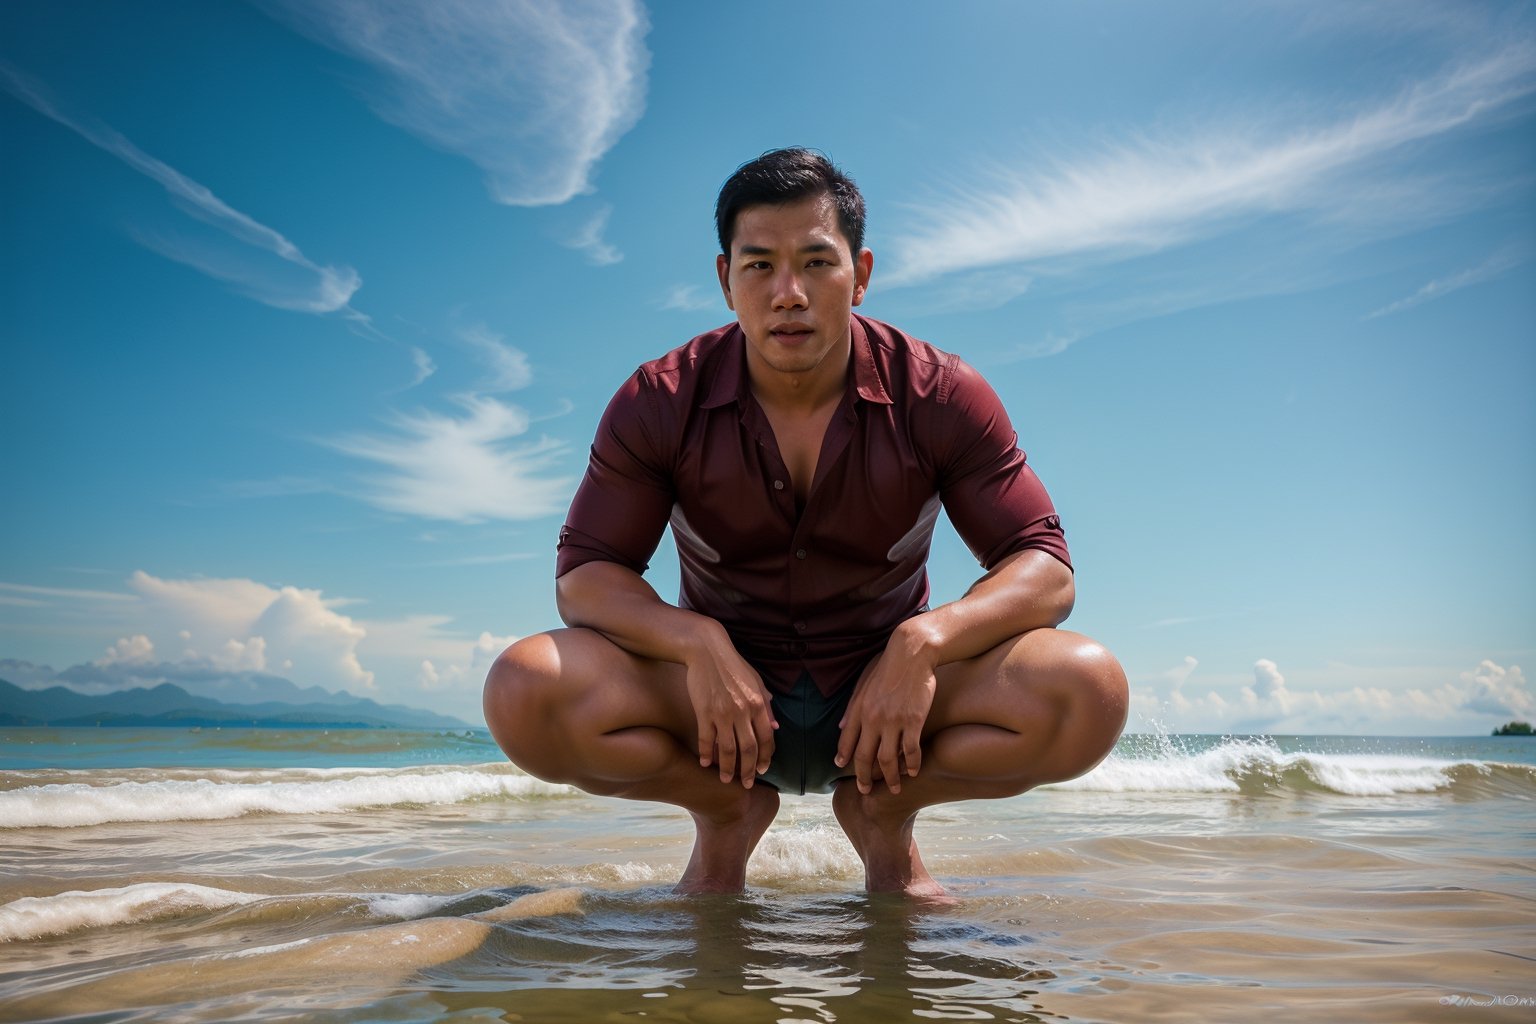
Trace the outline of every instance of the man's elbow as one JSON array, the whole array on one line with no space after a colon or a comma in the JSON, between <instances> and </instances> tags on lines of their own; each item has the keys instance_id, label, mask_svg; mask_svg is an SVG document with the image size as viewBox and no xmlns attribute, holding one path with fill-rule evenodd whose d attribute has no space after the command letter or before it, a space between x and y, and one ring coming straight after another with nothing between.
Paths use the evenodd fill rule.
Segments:
<instances>
[{"instance_id":1,"label":"man's elbow","mask_svg":"<svg viewBox=\"0 0 1536 1024\"><path fill-rule=\"evenodd\" d=\"M555 600L557 613L564 624L569 627L577 627L582 625L579 612L579 600L581 568L579 566L557 577L555 583Z\"/></svg>"},{"instance_id":2,"label":"man's elbow","mask_svg":"<svg viewBox=\"0 0 1536 1024\"><path fill-rule=\"evenodd\" d=\"M1049 560L1049 585L1044 591L1042 603L1052 626L1059 626L1070 616L1075 604L1075 576L1072 570L1064 563L1051 556L1047 556Z\"/></svg>"},{"instance_id":3,"label":"man's elbow","mask_svg":"<svg viewBox=\"0 0 1536 1024\"><path fill-rule=\"evenodd\" d=\"M1052 608L1054 615L1054 625L1059 626L1070 616L1075 604L1075 581L1069 569L1066 580L1058 587L1053 597Z\"/></svg>"}]
</instances>

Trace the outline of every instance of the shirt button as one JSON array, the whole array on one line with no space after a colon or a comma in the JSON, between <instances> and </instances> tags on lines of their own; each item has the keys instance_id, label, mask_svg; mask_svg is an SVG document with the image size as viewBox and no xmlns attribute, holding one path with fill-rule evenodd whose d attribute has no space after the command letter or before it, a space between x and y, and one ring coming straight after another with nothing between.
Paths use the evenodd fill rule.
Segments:
<instances>
[{"instance_id":1,"label":"shirt button","mask_svg":"<svg viewBox=\"0 0 1536 1024\"><path fill-rule=\"evenodd\" d=\"M806 623L802 621L798 621L793 624L794 628L797 632L804 632L806 629Z\"/></svg>"},{"instance_id":2,"label":"shirt button","mask_svg":"<svg viewBox=\"0 0 1536 1024\"><path fill-rule=\"evenodd\" d=\"M806 549L797 549L796 554L797 559L803 559L807 558L807 553Z\"/></svg>"},{"instance_id":3,"label":"shirt button","mask_svg":"<svg viewBox=\"0 0 1536 1024\"><path fill-rule=\"evenodd\" d=\"M784 484L782 480L773 480L773 486L775 490L784 490Z\"/></svg>"}]
</instances>

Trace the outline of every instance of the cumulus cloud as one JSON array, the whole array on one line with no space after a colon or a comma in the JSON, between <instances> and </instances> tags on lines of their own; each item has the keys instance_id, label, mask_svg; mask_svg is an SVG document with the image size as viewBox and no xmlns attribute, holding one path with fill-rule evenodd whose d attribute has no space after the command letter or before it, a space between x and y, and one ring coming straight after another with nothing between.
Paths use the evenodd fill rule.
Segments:
<instances>
[{"instance_id":1,"label":"cumulus cloud","mask_svg":"<svg viewBox=\"0 0 1536 1024\"><path fill-rule=\"evenodd\" d=\"M1528 717L1536 712L1536 702L1519 665L1512 665L1507 668L1485 659L1472 671L1460 673L1461 706L1477 713L1503 716Z\"/></svg>"},{"instance_id":2,"label":"cumulus cloud","mask_svg":"<svg viewBox=\"0 0 1536 1024\"><path fill-rule=\"evenodd\" d=\"M451 620L443 616L419 615L393 620L375 620L369 623L369 636L362 647L369 658L393 661L409 667L412 682L417 690L461 697L478 704L478 695L489 667L499 653L520 637L483 631L473 639L451 628Z\"/></svg>"},{"instance_id":3,"label":"cumulus cloud","mask_svg":"<svg viewBox=\"0 0 1536 1024\"><path fill-rule=\"evenodd\" d=\"M600 159L638 120L643 112L649 56L643 41L649 26L642 6L634 0L529 0L509 4L476 0L268 0L265 6L280 18L321 43L363 62L376 76L367 89L368 100L379 115L440 149L466 157L483 170L490 193L500 203L523 206L554 205L591 190L591 180Z\"/></svg>"},{"instance_id":4,"label":"cumulus cloud","mask_svg":"<svg viewBox=\"0 0 1536 1024\"><path fill-rule=\"evenodd\" d=\"M1273 700L1283 703L1288 695L1285 689L1285 680L1274 661L1267 659L1259 659L1254 666L1254 684L1247 692L1252 693L1256 701L1263 702Z\"/></svg>"},{"instance_id":5,"label":"cumulus cloud","mask_svg":"<svg viewBox=\"0 0 1536 1024\"><path fill-rule=\"evenodd\" d=\"M58 674L51 666L35 664L30 662L8 658L0 660L0 679L26 689L39 689L58 684Z\"/></svg>"},{"instance_id":6,"label":"cumulus cloud","mask_svg":"<svg viewBox=\"0 0 1536 1024\"><path fill-rule=\"evenodd\" d=\"M365 618L342 611L357 602L326 596L320 589L270 584L245 578L165 578L139 570L109 605L98 591L72 591L53 600L73 602L78 613L107 611L127 627L94 659L57 671L47 666L0 658L0 679L32 689L61 684L84 693L100 693L172 683L196 694L245 703L276 700L300 703L364 698L433 708L474 722L478 716L480 687L493 659L518 637L458 628L448 615L414 615L398 618Z\"/></svg>"},{"instance_id":7,"label":"cumulus cloud","mask_svg":"<svg viewBox=\"0 0 1536 1024\"><path fill-rule=\"evenodd\" d=\"M108 648L104 656L93 663L103 667L116 664L147 664L153 661L155 653L153 644L144 634L137 634L131 637L121 638Z\"/></svg>"},{"instance_id":8,"label":"cumulus cloud","mask_svg":"<svg viewBox=\"0 0 1536 1024\"><path fill-rule=\"evenodd\" d=\"M1190 731L1408 733L1433 733L1439 731L1480 731L1501 720L1536 716L1536 701L1519 665L1503 666L1486 659L1474 668L1436 685L1434 669L1364 669L1336 663L1314 673L1321 685L1297 687L1271 658L1254 662L1251 683L1235 686L1231 679L1199 696L1187 696L1184 688L1198 661L1187 656L1183 665L1143 678L1132 706L1144 720ZM1426 679L1426 685L1408 685L1408 678Z\"/></svg>"},{"instance_id":9,"label":"cumulus cloud","mask_svg":"<svg viewBox=\"0 0 1536 1024\"><path fill-rule=\"evenodd\" d=\"M298 682L366 691L375 688L374 673L362 667L356 650L368 631L335 608L337 602L325 599L320 591L289 586L274 587L248 579L163 579L139 570L130 577L129 587L142 601L142 616L156 628L113 646L118 653L180 648L179 660L230 671L259 671L278 669ZM156 644L155 629L162 631Z\"/></svg>"},{"instance_id":10,"label":"cumulus cloud","mask_svg":"<svg viewBox=\"0 0 1536 1024\"><path fill-rule=\"evenodd\" d=\"M463 656L441 665L430 659L423 659L417 681L422 690L433 691L472 687L477 689L482 685L491 664L504 649L519 638L515 636L497 636L484 631L467 651L456 652Z\"/></svg>"},{"instance_id":11,"label":"cumulus cloud","mask_svg":"<svg viewBox=\"0 0 1536 1024\"><path fill-rule=\"evenodd\" d=\"M66 127L163 187L175 205L192 218L175 234L135 231L136 240L158 253L229 284L249 297L277 308L319 314L345 312L354 320L368 319L348 306L362 282L357 272L350 267L317 264L281 233L227 204L205 186L150 155L113 128L67 111L39 81L0 61L0 86L40 113Z\"/></svg>"}]
</instances>

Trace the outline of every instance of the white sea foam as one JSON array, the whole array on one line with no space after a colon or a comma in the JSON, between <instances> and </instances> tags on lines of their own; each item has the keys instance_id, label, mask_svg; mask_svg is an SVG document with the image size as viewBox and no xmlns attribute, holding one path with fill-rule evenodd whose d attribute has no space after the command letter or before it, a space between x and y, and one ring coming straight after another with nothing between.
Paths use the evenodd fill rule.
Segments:
<instances>
[{"instance_id":1,"label":"white sea foam","mask_svg":"<svg viewBox=\"0 0 1536 1024\"><path fill-rule=\"evenodd\" d=\"M454 895L406 894L369 894L366 898L370 915L377 918L400 920L408 920L426 916L456 899Z\"/></svg>"},{"instance_id":2,"label":"white sea foam","mask_svg":"<svg viewBox=\"0 0 1536 1024\"><path fill-rule=\"evenodd\" d=\"M89 826L112 822L228 819L256 813L297 814L336 812L368 807L447 804L486 799L568 795L575 792L568 787L549 784L500 766L464 766L448 769L426 767L348 772L329 771L295 779L291 772L242 772L238 777L166 778L149 781L121 781L100 785L74 782L31 786L0 792L0 828Z\"/></svg>"},{"instance_id":3,"label":"white sea foam","mask_svg":"<svg viewBox=\"0 0 1536 1024\"><path fill-rule=\"evenodd\" d=\"M749 862L749 877L756 879L788 880L792 879L857 877L862 874L862 867L851 845L838 828L819 825L809 828L772 828L763 838Z\"/></svg>"},{"instance_id":4,"label":"white sea foam","mask_svg":"<svg viewBox=\"0 0 1536 1024\"><path fill-rule=\"evenodd\" d=\"M190 883L150 882L119 888L66 892L50 896L22 898L0 907L0 942L60 935L84 929L134 924L267 901L297 901L304 903L335 900L352 901L364 907L372 918L397 921L425 918L459 897L455 894L391 893L344 893L326 892L285 895L268 895L220 889Z\"/></svg>"},{"instance_id":5,"label":"white sea foam","mask_svg":"<svg viewBox=\"0 0 1536 1024\"><path fill-rule=\"evenodd\" d=\"M125 887L86 891L72 891L46 897L25 897L0 907L0 942L40 938L90 928L149 921L200 911L216 910L250 903L267 898L261 895L182 883L142 883Z\"/></svg>"},{"instance_id":6,"label":"white sea foam","mask_svg":"<svg viewBox=\"0 0 1536 1024\"><path fill-rule=\"evenodd\" d=\"M293 949L309 944L315 940L311 937L282 943L246 948L216 955L220 959L240 959Z\"/></svg>"},{"instance_id":7,"label":"white sea foam","mask_svg":"<svg viewBox=\"0 0 1536 1024\"><path fill-rule=\"evenodd\" d=\"M1397 794L1432 792L1452 786L1455 762L1397 755L1282 752L1270 740L1260 739L1229 739L1206 751L1186 752L1165 744L1155 757L1112 755L1087 775L1071 781L1049 785L1048 789L1119 793L1223 793L1321 790L1347 796L1387 796Z\"/></svg>"},{"instance_id":8,"label":"white sea foam","mask_svg":"<svg viewBox=\"0 0 1536 1024\"><path fill-rule=\"evenodd\" d=\"M1410 758L1344 754L1324 755L1311 754L1307 755L1290 755L1289 759L1303 768L1312 779L1323 787L1338 793L1355 796L1388 796L1401 793L1432 792L1446 787L1452 783L1450 772L1455 763Z\"/></svg>"}]
</instances>

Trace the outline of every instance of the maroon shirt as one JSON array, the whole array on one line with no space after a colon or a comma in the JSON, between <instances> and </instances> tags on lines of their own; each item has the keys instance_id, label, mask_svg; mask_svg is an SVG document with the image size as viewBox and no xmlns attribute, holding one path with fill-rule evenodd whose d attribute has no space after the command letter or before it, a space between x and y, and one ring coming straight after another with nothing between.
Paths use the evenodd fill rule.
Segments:
<instances>
[{"instance_id":1,"label":"maroon shirt","mask_svg":"<svg viewBox=\"0 0 1536 1024\"><path fill-rule=\"evenodd\" d=\"M1071 566L1061 527L1046 491L1016 445L1016 434L994 390L966 363L884 323L856 315L851 319L852 371L848 389L826 432L808 498L800 511L767 417L751 392L742 333L736 323L714 330L639 368L611 401L597 430L588 467L560 535L556 577L588 561L609 560L642 574L670 522L681 565L680 605L722 622L740 653L760 669L768 686L784 693L804 669L824 694L850 684L899 623L924 609L929 595L926 562L940 504L981 565L988 569L1013 552L1035 547Z\"/></svg>"}]
</instances>

